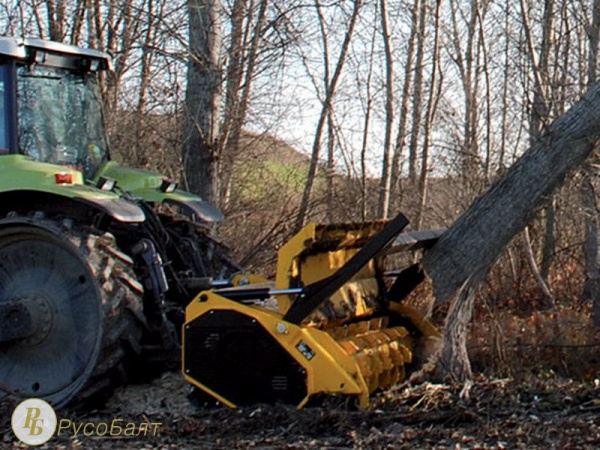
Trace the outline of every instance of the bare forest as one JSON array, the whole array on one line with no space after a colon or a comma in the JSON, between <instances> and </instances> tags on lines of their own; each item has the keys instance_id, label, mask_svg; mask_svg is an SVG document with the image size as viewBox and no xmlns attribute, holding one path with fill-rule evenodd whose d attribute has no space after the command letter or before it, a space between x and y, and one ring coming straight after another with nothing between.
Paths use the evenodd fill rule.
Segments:
<instances>
[{"instance_id":1,"label":"bare forest","mask_svg":"<svg viewBox=\"0 0 600 450\"><path fill-rule=\"evenodd\" d=\"M553 129L553 124L595 87L599 74L600 0L353 0L8 0L0 3L0 32L4 35L39 37L110 52L115 69L102 80L112 157L127 165L166 173L186 188L219 205L226 217L217 232L245 269L273 278L278 248L307 221L342 222L394 217L400 211L410 218L409 230L448 228L529 149L538 146ZM462 329L469 366L446 371L445 377L426 378L379 395L368 412L347 412L338 405L312 412L266 406L233 412L222 409L194 412L172 398L182 387L162 388L157 380L144 394L136 386L119 394L97 418L118 411L133 417L139 413L128 401L170 424L158 439L132 444L173 448L598 448L600 441L597 419L600 384L600 160L596 151L600 124L591 122L591 149L527 215L483 270L469 289L467 320ZM458 300L441 296L434 262L425 260L433 278L408 299L443 328ZM498 211L496 226L513 227L513 218ZM567 139L561 153L566 160L577 153ZM483 241L497 232L493 227L480 231ZM65 438L63 448L82 444ZM113 444L98 439L98 449ZM167 375L163 383L178 383Z\"/></svg>"}]
</instances>

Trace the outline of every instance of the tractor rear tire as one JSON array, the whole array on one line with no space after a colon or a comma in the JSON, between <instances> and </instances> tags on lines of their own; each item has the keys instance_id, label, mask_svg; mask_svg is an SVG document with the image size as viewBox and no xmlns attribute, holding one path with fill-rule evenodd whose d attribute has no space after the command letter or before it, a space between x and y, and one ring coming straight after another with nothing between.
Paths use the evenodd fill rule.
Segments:
<instances>
[{"instance_id":1,"label":"tractor rear tire","mask_svg":"<svg viewBox=\"0 0 600 450\"><path fill-rule=\"evenodd\" d=\"M133 273L131 259L117 249L114 236L86 228L71 227L59 222L46 219L21 218L13 219L0 219L0 307L17 305L23 319L30 324L16 339L5 338L0 344L0 392L18 398L34 397L44 399L56 407L81 404L97 406L107 400L117 386L127 381L127 362L135 359L144 328L142 290Z\"/></svg>"}]
</instances>

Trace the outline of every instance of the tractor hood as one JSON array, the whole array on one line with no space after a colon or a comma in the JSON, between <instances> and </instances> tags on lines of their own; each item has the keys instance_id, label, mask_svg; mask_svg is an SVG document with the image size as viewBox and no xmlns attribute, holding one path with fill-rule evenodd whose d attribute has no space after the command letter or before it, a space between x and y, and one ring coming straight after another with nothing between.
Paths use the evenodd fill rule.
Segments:
<instances>
[{"instance_id":1,"label":"tractor hood","mask_svg":"<svg viewBox=\"0 0 600 450\"><path fill-rule=\"evenodd\" d=\"M188 192L176 188L176 183L164 175L154 172L133 168L124 167L113 161L108 161L101 169L96 176L96 181L102 177L108 178L116 181L118 187L123 190L143 199L148 202L176 206L182 209L182 212L190 216L196 216L204 221L217 223L223 221L224 215L219 208Z\"/></svg>"},{"instance_id":2,"label":"tractor hood","mask_svg":"<svg viewBox=\"0 0 600 450\"><path fill-rule=\"evenodd\" d=\"M107 213L119 221L126 222L143 222L145 218L143 211L134 203L124 200L114 193L100 190L84 184L83 176L81 172L71 168L33 161L32 159L24 155L3 155L0 167L0 192L10 192L16 195L25 192L41 192L68 198L90 205Z\"/></svg>"}]
</instances>

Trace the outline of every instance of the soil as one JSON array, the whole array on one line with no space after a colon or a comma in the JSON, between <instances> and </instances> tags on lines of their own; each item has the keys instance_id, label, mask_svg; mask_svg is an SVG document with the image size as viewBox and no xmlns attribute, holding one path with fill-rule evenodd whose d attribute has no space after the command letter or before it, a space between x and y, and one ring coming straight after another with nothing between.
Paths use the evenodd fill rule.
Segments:
<instances>
[{"instance_id":1,"label":"soil","mask_svg":"<svg viewBox=\"0 0 600 450\"><path fill-rule=\"evenodd\" d=\"M102 409L87 412L64 410L58 412L58 420L67 418L75 423L110 424L113 419L122 419L122 424L160 423L154 436L152 426L145 436L91 436L75 435L72 430L63 431L39 448L154 449L470 449L564 449L600 448L600 380L576 382L559 378L551 374L519 382L509 379L479 379L469 386L451 386L426 383L387 391L373 398L371 408L367 410L353 410L341 403L300 410L282 405L260 405L234 410L223 407L197 408L187 400L188 386L178 373L167 373L150 384L129 386L120 390ZM12 435L9 418L15 405L6 400L0 406L0 443L3 448L27 448Z\"/></svg>"}]
</instances>

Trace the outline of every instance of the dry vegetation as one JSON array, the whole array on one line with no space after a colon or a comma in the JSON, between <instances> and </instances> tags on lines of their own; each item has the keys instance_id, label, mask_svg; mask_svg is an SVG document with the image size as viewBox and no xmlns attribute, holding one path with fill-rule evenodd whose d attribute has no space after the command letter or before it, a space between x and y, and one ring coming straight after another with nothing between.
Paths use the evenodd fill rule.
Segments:
<instances>
[{"instance_id":1,"label":"dry vegetation","mask_svg":"<svg viewBox=\"0 0 600 450\"><path fill-rule=\"evenodd\" d=\"M292 449L493 449L592 449L600 447L600 429L596 420L600 411L599 380L586 382L563 379L550 372L544 372L535 377L521 380L478 377L467 392L460 386L450 386L425 383L411 387L401 387L381 394L374 399L372 408L366 411L354 410L338 405L300 410L281 405L260 405L234 410L223 408L195 409L185 399L186 388L179 375L167 374L150 385L128 387L120 391L105 409L88 412L62 411L58 416L80 423L110 422L115 417L134 423L150 422L162 424L156 436L122 437L96 437L74 436L72 432L64 432L41 448L73 449L77 448L118 449L146 448L151 449ZM0 444L4 448L25 448L16 442L9 425L10 408L5 403L0 422Z\"/></svg>"},{"instance_id":2,"label":"dry vegetation","mask_svg":"<svg viewBox=\"0 0 600 450\"><path fill-rule=\"evenodd\" d=\"M584 223L588 213L582 209L580 175L575 174L556 195L555 234L548 234L543 210L538 212L530 225L531 248L520 235L506 249L479 290L469 343L470 359L478 378L466 396L463 386L416 385L399 387L376 398L370 411L349 411L339 405L301 412L281 406L258 406L237 411L223 409L193 410L185 400L186 388L180 377L171 374L149 385L128 387L102 410L90 412L65 411L70 417L97 421L120 415L132 421L161 421L165 424L157 437L131 440L61 438L46 447L73 448L347 448L366 449L397 448L600 448L600 433L598 429L600 334L592 319L590 302L581 300L584 282ZM416 174L436 167L463 175L451 178L429 178L423 228L447 227L493 180L492 174L507 164L597 78L598 1L582 2L577 9L569 2L506 2L506 8L492 2L453 2L441 13L442 51L433 56L434 8L426 2L396 2L396 16L396 78L406 84L406 95L396 101L408 101L406 129L399 133L398 150L414 157ZM117 2L108 2L109 13L102 13L101 2L57 2L66 10L52 14L53 2L8 2L2 17L8 33L42 31L47 18L49 34L59 41L68 34L84 42L86 35L101 49L113 48L106 41L116 39L121 50L117 76L133 69L144 89L114 82L121 102L110 101L111 138L115 157L129 165L156 170L182 180L180 151L181 145L183 92L176 91L187 58L164 51L173 40L151 30L172 27L179 38L187 34L184 7L170 17L152 12L170 5L178 8L186 2L142 2L131 18L118 14ZM310 161L283 142L265 135L245 135L238 155L221 155L222 205L228 219L217 230L246 268L268 276L273 274L277 248L291 236ZM324 38L317 30L330 30L332 41L342 41L347 13L328 25L298 13L298 2L273 2L276 14L272 26L264 27L260 69L255 77L250 108L257 117L243 117L240 122L271 123L257 112L271 113L285 97L275 80L295 48L305 61L312 45ZM364 181L321 170L315 184L309 210L311 218L325 222L376 218L379 183L374 179ZM386 66L369 51L352 54L347 69L356 73L356 82L346 83L333 105L336 148L344 143L344 102L349 96L375 102L373 113L380 127L400 122L384 119L382 94L372 95L365 75L376 69L374 79L382 79ZM391 215L400 210L413 219L419 207L419 187L403 178L391 201ZM5 403L0 418L0 442L3 447L19 447L9 429L10 405ZM358 33L366 47L373 48L378 33L371 14ZM241 8L236 17L248 18L247 31L260 30L257 10L267 2L251 2L255 7L250 16ZM428 126L413 112L434 100L440 106ZM552 298L545 295L534 276L531 258L542 268ZM404 53L414 46L424 46L426 63L413 64ZM427 286L422 286L410 301L426 309L431 295ZM241 98L244 84L225 77L224 88ZM436 91L431 77L436 59L446 74ZM233 48L224 59L245 61L252 52ZM125 42L134 30L137 39L129 62ZM421 13L427 30L410 36ZM154 58L145 73L140 70L138 60ZM373 138L380 128L372 127L370 147L377 148L382 144ZM438 324L443 327L444 307L433 312ZM320 56L306 70L320 72ZM325 61L339 50L333 46L321 56ZM85 21L68 23L80 9ZM425 149L431 152L422 165L416 163ZM432 131L433 140L426 147L422 135ZM349 8L350 2L329 2L339 8ZM174 115L154 114L149 111L178 111ZM322 101L317 88L314 100Z\"/></svg>"},{"instance_id":3,"label":"dry vegetation","mask_svg":"<svg viewBox=\"0 0 600 450\"><path fill-rule=\"evenodd\" d=\"M477 378L472 385L439 385L427 383L400 386L377 395L368 411L357 411L342 403L332 403L319 408L299 411L282 405L258 405L233 411L224 408L196 409L187 402L187 387L178 374L168 374L148 385L127 387L119 392L104 409L89 412L65 411L62 416L74 420L100 422L119 417L132 422L163 422L157 436L132 438L83 438L65 434L51 442L55 448L249 448L272 449L335 448L372 449L434 448L438 449L599 448L600 440L597 418L600 409L600 333L592 321L589 304L580 302L583 279L581 244L583 240L582 213L577 207L578 177L571 179L557 196L557 242L548 279L555 307L550 306L532 275L522 239L518 236L504 253L480 289L469 341L469 354ZM247 136L247 151L233 172L226 222L219 230L236 254L249 267L268 275L272 274L276 250L291 234L295 208L301 189L307 161L282 142L265 137ZM425 224L431 228L446 225L467 206L479 188L465 188L461 180L432 180ZM336 176L336 210L329 210L323 192L325 181L321 179L312 214L322 220L360 220L355 199L362 188L352 179ZM530 228L535 257L539 260L544 234L541 220L535 219ZM422 285L408 301L419 307L426 308L431 295L428 285ZM410 217L414 204L411 189L406 187L396 206ZM6 413L0 424L4 447L19 447L10 431ZM444 309L434 310L434 319L443 326ZM370 180L367 189L373 198L376 193L376 180Z\"/></svg>"},{"instance_id":4,"label":"dry vegetation","mask_svg":"<svg viewBox=\"0 0 600 450\"><path fill-rule=\"evenodd\" d=\"M444 449L575 448L599 448L600 436L596 418L600 410L600 334L591 317L589 304L579 301L583 284L582 241L583 213L578 206L579 178L574 176L557 195L556 245L548 278L555 306L551 308L532 274L522 237L517 237L506 250L481 287L470 334L469 353L477 379L468 391L462 386L423 384L401 386L376 396L369 411L356 411L341 403L302 411L280 405L260 405L235 411L222 408L197 410L186 401L187 386L178 374L168 374L149 385L125 387L100 411L63 411L61 417L99 423L117 417L136 423L146 421L163 423L157 436L132 438L82 437L66 433L47 444L46 448L246 448L276 449L333 448L373 449L432 448ZM273 275L277 249L291 234L308 160L283 142L264 136L245 136L245 152L231 170L230 194L224 208L228 217L218 232L246 267L262 274ZM430 183L430 199L425 212L425 228L448 226L484 187L485 181L467 184L462 179L433 179ZM363 215L356 199L361 197L364 188L353 178L335 175L335 204L327 203L325 192L326 178L321 174L311 210L314 219L326 221L361 220ZM158 118L145 136L147 153L127 153L128 136L120 136L118 157L129 163L179 176L175 145L156 141L161 126L171 126ZM11 403L3 403L0 426L4 448L20 448L9 427ZM394 199L395 209L411 216L416 207L415 190L403 181L402 197ZM544 241L544 229L540 214L530 226L534 255L539 261ZM373 217L378 180L369 180L364 190L369 198L366 218ZM432 295L425 284L408 301L425 310ZM444 308L434 311L434 318L443 327Z\"/></svg>"}]
</instances>

